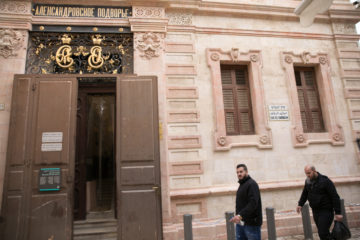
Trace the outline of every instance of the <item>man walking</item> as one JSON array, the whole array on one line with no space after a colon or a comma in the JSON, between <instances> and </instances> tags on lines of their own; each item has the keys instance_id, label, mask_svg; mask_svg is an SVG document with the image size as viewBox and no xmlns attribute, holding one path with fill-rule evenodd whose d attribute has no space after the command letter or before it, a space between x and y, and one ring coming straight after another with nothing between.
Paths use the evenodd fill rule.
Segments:
<instances>
[{"instance_id":1,"label":"man walking","mask_svg":"<svg viewBox=\"0 0 360 240\"><path fill-rule=\"evenodd\" d=\"M330 239L330 227L334 218L334 211L335 213L335 221L342 221L343 217L341 214L340 202L340 198L333 183L327 176L323 175L316 171L315 167L311 165L307 165L304 169L307 178L305 181L305 185L296 209L297 212L300 213L303 205L308 200L313 213L313 217L316 225L318 229L318 233L321 240L325 240Z\"/></svg>"},{"instance_id":2,"label":"man walking","mask_svg":"<svg viewBox=\"0 0 360 240\"><path fill-rule=\"evenodd\" d=\"M237 191L236 198L236 215L229 221L236 223L236 240L261 240L262 211L261 198L258 184L248 174L248 170L246 164L238 164L236 168L237 176L239 180L240 185Z\"/></svg>"}]
</instances>

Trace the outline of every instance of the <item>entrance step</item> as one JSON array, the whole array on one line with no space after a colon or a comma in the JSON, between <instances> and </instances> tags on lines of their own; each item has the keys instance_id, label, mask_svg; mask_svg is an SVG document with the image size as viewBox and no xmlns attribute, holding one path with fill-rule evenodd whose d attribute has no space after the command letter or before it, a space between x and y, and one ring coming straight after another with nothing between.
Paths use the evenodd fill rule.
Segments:
<instances>
[{"instance_id":1,"label":"entrance step","mask_svg":"<svg viewBox=\"0 0 360 240\"><path fill-rule=\"evenodd\" d=\"M117 238L117 220L115 219L110 219L106 218L102 219L97 218L99 219L90 219L78 221L74 221L73 230L73 240L116 240Z\"/></svg>"},{"instance_id":2,"label":"entrance step","mask_svg":"<svg viewBox=\"0 0 360 240\"><path fill-rule=\"evenodd\" d=\"M87 213L86 218L89 219L114 219L114 210L110 210L108 211L92 211Z\"/></svg>"}]
</instances>

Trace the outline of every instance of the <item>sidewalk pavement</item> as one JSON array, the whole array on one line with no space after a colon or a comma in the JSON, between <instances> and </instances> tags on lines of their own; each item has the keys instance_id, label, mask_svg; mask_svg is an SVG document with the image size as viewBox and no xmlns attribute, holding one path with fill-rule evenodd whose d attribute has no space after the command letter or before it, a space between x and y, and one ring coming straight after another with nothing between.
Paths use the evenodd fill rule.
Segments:
<instances>
[{"instance_id":1,"label":"sidewalk pavement","mask_svg":"<svg viewBox=\"0 0 360 240\"><path fill-rule=\"evenodd\" d=\"M351 228L350 230L352 235L351 240L360 240L360 228ZM295 236L278 237L277 240L304 240L304 236L302 235L293 235ZM319 238L317 233L313 233L314 240L319 240Z\"/></svg>"}]
</instances>

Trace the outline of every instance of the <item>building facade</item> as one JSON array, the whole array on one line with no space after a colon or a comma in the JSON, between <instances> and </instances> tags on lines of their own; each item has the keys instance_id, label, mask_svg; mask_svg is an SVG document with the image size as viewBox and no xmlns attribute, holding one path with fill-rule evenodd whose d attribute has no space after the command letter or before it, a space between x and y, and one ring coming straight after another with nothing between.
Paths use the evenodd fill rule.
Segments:
<instances>
[{"instance_id":1,"label":"building facade","mask_svg":"<svg viewBox=\"0 0 360 240\"><path fill-rule=\"evenodd\" d=\"M301 219L294 211L304 183L303 166L313 163L319 172L330 177L336 185L340 196L344 198L350 227L359 227L360 197L360 53L355 25L360 19L360 12L347 0L336 0L326 13L317 15L311 27L302 27L294 11L301 0L272 0L106 1L0 1L0 158L1 234L7 239L67 239L76 238L76 227L79 222L106 218L115 224L108 234L117 239L183 239L183 214L193 214L194 239L226 239L224 212L234 210L236 192L238 185L235 170L237 164L244 163L248 166L250 175L260 184L263 207L275 207L279 235L302 234ZM262 238L266 238L265 226Z\"/></svg>"}]
</instances>

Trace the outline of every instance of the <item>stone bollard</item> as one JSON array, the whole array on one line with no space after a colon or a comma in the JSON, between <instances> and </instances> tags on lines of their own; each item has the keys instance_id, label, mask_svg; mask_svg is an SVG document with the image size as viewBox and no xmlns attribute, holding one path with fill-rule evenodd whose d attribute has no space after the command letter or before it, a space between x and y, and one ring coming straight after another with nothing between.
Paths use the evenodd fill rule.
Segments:
<instances>
[{"instance_id":1,"label":"stone bollard","mask_svg":"<svg viewBox=\"0 0 360 240\"><path fill-rule=\"evenodd\" d=\"M185 214L183 215L184 227L184 240L193 240L192 225L192 215L190 214Z\"/></svg>"},{"instance_id":2,"label":"stone bollard","mask_svg":"<svg viewBox=\"0 0 360 240\"><path fill-rule=\"evenodd\" d=\"M230 220L233 216L234 218L234 212L226 212L225 215L226 222L227 234L227 240L235 240L235 227L234 223L230 222Z\"/></svg>"},{"instance_id":3,"label":"stone bollard","mask_svg":"<svg viewBox=\"0 0 360 240\"><path fill-rule=\"evenodd\" d=\"M302 218L304 234L304 239L306 240L310 239L313 240L313 236L312 229L311 221L309 209L309 205L306 203L302 208L301 214L302 212Z\"/></svg>"},{"instance_id":4,"label":"stone bollard","mask_svg":"<svg viewBox=\"0 0 360 240\"><path fill-rule=\"evenodd\" d=\"M275 219L274 212L275 214L275 209L273 208L267 207L266 210L267 225L268 235L268 239L271 240L276 240L276 232Z\"/></svg>"}]
</instances>

